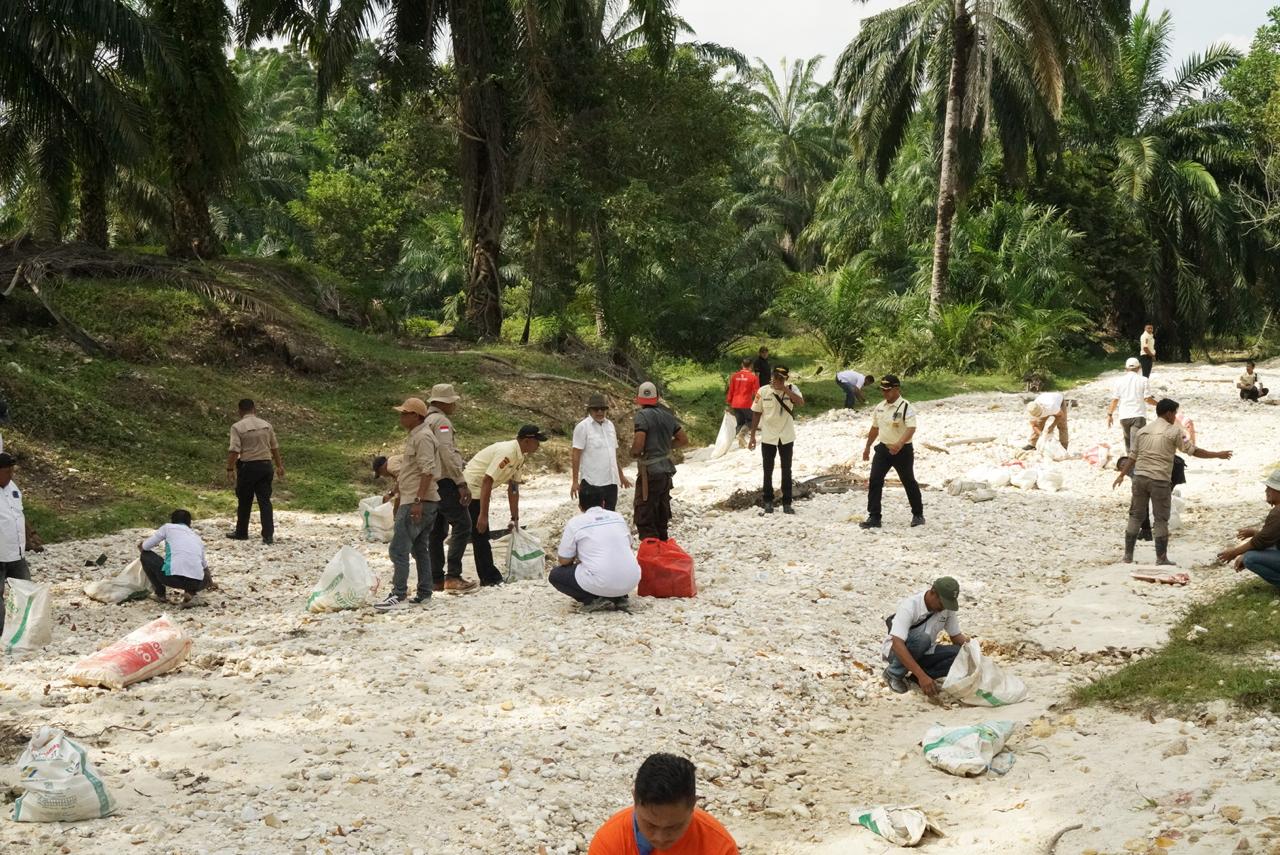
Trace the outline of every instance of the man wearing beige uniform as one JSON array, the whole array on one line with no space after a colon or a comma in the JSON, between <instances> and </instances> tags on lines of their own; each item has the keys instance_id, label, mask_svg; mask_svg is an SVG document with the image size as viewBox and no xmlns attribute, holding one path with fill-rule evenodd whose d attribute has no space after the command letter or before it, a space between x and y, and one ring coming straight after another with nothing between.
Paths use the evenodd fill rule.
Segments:
<instances>
[{"instance_id":1,"label":"man wearing beige uniform","mask_svg":"<svg viewBox=\"0 0 1280 855\"><path fill-rule=\"evenodd\" d=\"M908 401L902 397L899 378L892 374L884 376L879 385L884 400L874 408L863 454L863 461L871 460L868 490L868 516L859 526L864 529L881 528L881 500L885 480L890 469L897 471L912 510L911 527L925 525L921 491L914 474L914 453L912 440L916 431L916 414ZM874 458L871 452L874 443Z\"/></svg>"},{"instance_id":2,"label":"man wearing beige uniform","mask_svg":"<svg viewBox=\"0 0 1280 855\"><path fill-rule=\"evenodd\" d=\"M1153 324L1147 324L1140 338L1140 351L1139 360L1143 376L1149 378L1151 373L1156 355L1156 347Z\"/></svg>"},{"instance_id":3,"label":"man wearing beige uniform","mask_svg":"<svg viewBox=\"0 0 1280 855\"><path fill-rule=\"evenodd\" d=\"M393 533L388 551L393 567L392 590L386 599L376 604L375 609L384 612L428 604L432 595L432 577L429 550L429 538L438 508L440 496L437 487L439 464L436 442L427 424L428 406L420 398L409 398L401 405L393 408L399 413L399 425L407 432L400 469L396 474L399 503L395 511ZM409 598L407 588L411 555L417 568L417 589L414 597Z\"/></svg>"},{"instance_id":4,"label":"man wearing beige uniform","mask_svg":"<svg viewBox=\"0 0 1280 855\"><path fill-rule=\"evenodd\" d=\"M440 465L440 477L438 484L440 503L430 536L430 551L434 590L455 593L468 593L478 589L478 582L462 578L462 563L472 527L467 506L472 500L464 475L465 461L456 446L454 428L450 418L460 398L450 383L432 386L426 423L436 442ZM446 565L445 548L446 534L448 534L448 553Z\"/></svg>"},{"instance_id":5,"label":"man wearing beige uniform","mask_svg":"<svg viewBox=\"0 0 1280 855\"><path fill-rule=\"evenodd\" d=\"M520 474L527 457L535 452L549 438L535 425L524 425L519 429L516 439L491 444L477 453L465 467L464 477L472 498L467 507L472 523L472 544L473 556L481 586L501 585L503 577L494 564L489 536L489 516L491 500L494 489L505 484L510 512L510 530L519 526L519 494Z\"/></svg>"},{"instance_id":6,"label":"man wearing beige uniform","mask_svg":"<svg viewBox=\"0 0 1280 855\"><path fill-rule=\"evenodd\" d=\"M227 466L228 480L234 480L237 500L237 518L235 530L227 534L228 539L247 540L249 519L255 497L259 507L263 543L273 544L274 530L273 510L271 502L273 475L284 478L285 471L275 433L271 424L257 416L254 401L243 398L238 404L239 420L231 427Z\"/></svg>"}]
</instances>

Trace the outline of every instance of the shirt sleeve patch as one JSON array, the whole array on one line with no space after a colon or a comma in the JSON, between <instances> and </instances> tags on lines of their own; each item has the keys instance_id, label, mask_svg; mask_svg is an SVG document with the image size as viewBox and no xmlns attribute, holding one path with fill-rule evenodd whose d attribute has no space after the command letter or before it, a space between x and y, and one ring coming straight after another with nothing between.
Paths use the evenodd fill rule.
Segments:
<instances>
[{"instance_id":1,"label":"shirt sleeve patch","mask_svg":"<svg viewBox=\"0 0 1280 855\"><path fill-rule=\"evenodd\" d=\"M499 469L503 469L507 467L510 463L510 458L503 458L499 464Z\"/></svg>"}]
</instances>

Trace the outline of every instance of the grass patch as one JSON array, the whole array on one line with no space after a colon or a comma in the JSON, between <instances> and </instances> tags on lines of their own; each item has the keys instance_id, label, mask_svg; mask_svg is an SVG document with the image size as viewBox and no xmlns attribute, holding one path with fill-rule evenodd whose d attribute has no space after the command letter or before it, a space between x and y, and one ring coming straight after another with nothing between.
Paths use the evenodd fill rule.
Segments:
<instances>
[{"instance_id":1,"label":"grass patch","mask_svg":"<svg viewBox=\"0 0 1280 855\"><path fill-rule=\"evenodd\" d=\"M1075 692L1075 700L1080 703L1101 703L1128 709L1150 705L1182 712L1194 704L1223 698L1246 707L1280 712L1280 670L1262 664L1262 655L1280 648L1280 591L1261 581L1247 582L1213 600L1193 607L1171 631L1169 645L1154 654ZM1209 631L1187 641L1188 635L1197 624Z\"/></svg>"}]
</instances>

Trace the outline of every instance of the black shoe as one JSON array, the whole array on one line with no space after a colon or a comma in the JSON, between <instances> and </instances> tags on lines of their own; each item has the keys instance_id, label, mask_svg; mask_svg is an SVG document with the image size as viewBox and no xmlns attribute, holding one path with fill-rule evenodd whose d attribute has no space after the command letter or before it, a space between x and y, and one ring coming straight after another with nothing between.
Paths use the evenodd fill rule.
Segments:
<instances>
[{"instance_id":1,"label":"black shoe","mask_svg":"<svg viewBox=\"0 0 1280 855\"><path fill-rule=\"evenodd\" d=\"M772 514L774 511L774 507L772 501L765 501L763 507L763 512L766 514Z\"/></svg>"},{"instance_id":2,"label":"black shoe","mask_svg":"<svg viewBox=\"0 0 1280 855\"><path fill-rule=\"evenodd\" d=\"M424 596L415 594L406 601L413 605L430 605L432 597L428 594Z\"/></svg>"},{"instance_id":3,"label":"black shoe","mask_svg":"<svg viewBox=\"0 0 1280 855\"><path fill-rule=\"evenodd\" d=\"M921 515L916 515L912 517L910 525L912 527L922 526L925 525L925 518Z\"/></svg>"},{"instance_id":4,"label":"black shoe","mask_svg":"<svg viewBox=\"0 0 1280 855\"><path fill-rule=\"evenodd\" d=\"M241 535L233 531L226 533L226 538L232 540L245 541L249 540L247 535Z\"/></svg>"},{"instance_id":5,"label":"black shoe","mask_svg":"<svg viewBox=\"0 0 1280 855\"><path fill-rule=\"evenodd\" d=\"M267 535L262 537L262 541L264 545L271 545L275 542L273 536Z\"/></svg>"},{"instance_id":6,"label":"black shoe","mask_svg":"<svg viewBox=\"0 0 1280 855\"><path fill-rule=\"evenodd\" d=\"M481 587L493 587L500 586L505 583L503 579L500 578L496 580L486 581L481 581L480 584Z\"/></svg>"},{"instance_id":7,"label":"black shoe","mask_svg":"<svg viewBox=\"0 0 1280 855\"><path fill-rule=\"evenodd\" d=\"M793 508L791 504L783 504L783 514L793 515L796 513Z\"/></svg>"},{"instance_id":8,"label":"black shoe","mask_svg":"<svg viewBox=\"0 0 1280 855\"><path fill-rule=\"evenodd\" d=\"M623 595L624 596L610 598L615 610L624 612L629 611L630 605L629 596Z\"/></svg>"},{"instance_id":9,"label":"black shoe","mask_svg":"<svg viewBox=\"0 0 1280 855\"><path fill-rule=\"evenodd\" d=\"M869 517L858 525L863 529L881 528L881 519L878 517Z\"/></svg>"}]
</instances>

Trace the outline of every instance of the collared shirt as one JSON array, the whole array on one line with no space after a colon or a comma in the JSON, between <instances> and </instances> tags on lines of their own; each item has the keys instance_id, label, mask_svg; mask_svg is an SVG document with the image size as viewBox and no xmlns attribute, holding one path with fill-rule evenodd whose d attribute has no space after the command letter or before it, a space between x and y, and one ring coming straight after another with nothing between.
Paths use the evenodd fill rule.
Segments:
<instances>
[{"instance_id":1,"label":"collared shirt","mask_svg":"<svg viewBox=\"0 0 1280 855\"><path fill-rule=\"evenodd\" d=\"M590 414L574 427L571 447L582 452L579 464L579 478L592 486L610 486L618 483L618 473L617 454L618 442L615 425L607 417L598 423Z\"/></svg>"},{"instance_id":2,"label":"collared shirt","mask_svg":"<svg viewBox=\"0 0 1280 855\"><path fill-rule=\"evenodd\" d=\"M1036 397L1034 403L1040 406L1042 414L1045 418L1057 415L1062 411L1064 403L1064 394L1060 392L1044 392Z\"/></svg>"},{"instance_id":3,"label":"collared shirt","mask_svg":"<svg viewBox=\"0 0 1280 855\"><path fill-rule=\"evenodd\" d=\"M713 817L699 808L695 808L691 822L684 834L673 846L662 850L649 849L656 855L739 855L737 844L727 830ZM641 846L652 846L639 832L633 806L618 812L601 826L594 835L589 846L588 855L649 855Z\"/></svg>"},{"instance_id":4,"label":"collared shirt","mask_svg":"<svg viewBox=\"0 0 1280 855\"><path fill-rule=\"evenodd\" d=\"M622 516L615 512L596 506L570 519L566 525L558 549L559 557L567 559L577 559L575 578L577 584L587 592L600 597L617 597L627 595L640 581L641 571L632 549L630 526Z\"/></svg>"},{"instance_id":5,"label":"collared shirt","mask_svg":"<svg viewBox=\"0 0 1280 855\"><path fill-rule=\"evenodd\" d=\"M485 476L492 477L494 487L511 482L519 484L521 470L526 458L519 446L518 440L509 440L491 444L477 453L465 467L464 476L470 491L478 501Z\"/></svg>"},{"instance_id":6,"label":"collared shirt","mask_svg":"<svg viewBox=\"0 0 1280 855\"><path fill-rule=\"evenodd\" d=\"M836 373L836 380L843 384L847 384L859 389L863 387L865 383L865 376L855 370L849 369Z\"/></svg>"},{"instance_id":7,"label":"collared shirt","mask_svg":"<svg viewBox=\"0 0 1280 855\"><path fill-rule=\"evenodd\" d=\"M1238 387L1246 390L1253 389L1259 380L1257 373L1244 372L1240 377L1238 381Z\"/></svg>"},{"instance_id":8,"label":"collared shirt","mask_svg":"<svg viewBox=\"0 0 1280 855\"><path fill-rule=\"evenodd\" d=\"M1147 400L1150 396L1149 380L1138 371L1126 371L1124 375L1118 378L1113 388L1113 399L1118 401L1116 415L1121 420L1137 418L1145 418L1147 413Z\"/></svg>"},{"instance_id":9,"label":"collared shirt","mask_svg":"<svg viewBox=\"0 0 1280 855\"><path fill-rule=\"evenodd\" d=\"M645 438L640 465L650 474L675 474L676 468L671 458L674 437L680 430L679 422L669 410L658 406L645 406L635 412L634 419L634 430L645 434Z\"/></svg>"},{"instance_id":10,"label":"collared shirt","mask_svg":"<svg viewBox=\"0 0 1280 855\"><path fill-rule=\"evenodd\" d=\"M1270 510L1262 526L1250 541L1250 548L1254 550L1262 550L1280 546L1280 504Z\"/></svg>"},{"instance_id":11,"label":"collared shirt","mask_svg":"<svg viewBox=\"0 0 1280 855\"><path fill-rule=\"evenodd\" d=\"M759 425L761 443L769 445L789 444L794 442L795 438L794 404L770 384L760 388L757 392L751 408L753 412L762 414ZM799 397L801 391L794 385L788 384L788 388Z\"/></svg>"},{"instance_id":12,"label":"collared shirt","mask_svg":"<svg viewBox=\"0 0 1280 855\"><path fill-rule=\"evenodd\" d=\"M204 572L207 565L205 546L200 536L188 526L170 523L162 526L141 544L143 549L151 550L163 542L165 546L163 571L166 576L174 575L199 580L204 578Z\"/></svg>"},{"instance_id":13,"label":"collared shirt","mask_svg":"<svg viewBox=\"0 0 1280 855\"><path fill-rule=\"evenodd\" d=\"M1144 331L1140 338L1140 354L1153 356L1156 354L1155 337L1153 333L1149 333Z\"/></svg>"},{"instance_id":14,"label":"collared shirt","mask_svg":"<svg viewBox=\"0 0 1280 855\"><path fill-rule=\"evenodd\" d=\"M24 556L26 549L26 527L22 496L22 492L15 481L11 480L6 486L0 489L0 562L11 562L21 560Z\"/></svg>"},{"instance_id":15,"label":"collared shirt","mask_svg":"<svg viewBox=\"0 0 1280 855\"><path fill-rule=\"evenodd\" d=\"M240 461L246 462L272 460L272 451L279 447L272 426L264 420L251 413L238 420L230 429L229 452L238 452Z\"/></svg>"},{"instance_id":16,"label":"collared shirt","mask_svg":"<svg viewBox=\"0 0 1280 855\"><path fill-rule=\"evenodd\" d=\"M1132 442L1135 462L1132 474L1149 478L1156 481L1171 481L1175 455L1179 450L1190 455L1195 452L1195 445L1185 433L1181 425L1169 423L1162 418L1157 418L1133 433Z\"/></svg>"},{"instance_id":17,"label":"collared shirt","mask_svg":"<svg viewBox=\"0 0 1280 855\"><path fill-rule=\"evenodd\" d=\"M420 498L426 501L440 501L437 484L440 476L437 448L431 429L423 422L410 431L405 441L400 468L396 475L401 506L411 503ZM426 495L419 496L418 492L421 476L428 473L434 476Z\"/></svg>"},{"instance_id":18,"label":"collared shirt","mask_svg":"<svg viewBox=\"0 0 1280 855\"><path fill-rule=\"evenodd\" d=\"M434 406L430 406L425 424L431 429L436 444L439 461L439 477L459 484L463 483L465 462L455 443L455 434L451 420L445 413Z\"/></svg>"},{"instance_id":19,"label":"collared shirt","mask_svg":"<svg viewBox=\"0 0 1280 855\"><path fill-rule=\"evenodd\" d=\"M916 427L916 418L914 409L905 398L900 398L891 404L882 400L873 410L871 415L872 423L878 430L878 440L887 446L895 445L904 438L908 430Z\"/></svg>"},{"instance_id":20,"label":"collared shirt","mask_svg":"<svg viewBox=\"0 0 1280 855\"><path fill-rule=\"evenodd\" d=\"M927 591L922 591L900 601L895 612L890 630L882 645L882 654L887 659L892 648L892 639L896 637L906 642L913 627L927 633L932 640L930 648L926 653L932 653L936 646L938 634L944 629L953 638L961 634L958 613L944 609L938 612L930 612L924 600Z\"/></svg>"},{"instance_id":21,"label":"collared shirt","mask_svg":"<svg viewBox=\"0 0 1280 855\"><path fill-rule=\"evenodd\" d=\"M726 394L726 403L730 408L743 409L751 407L756 392L760 386L759 380L755 373L743 368L731 377Z\"/></svg>"}]
</instances>

